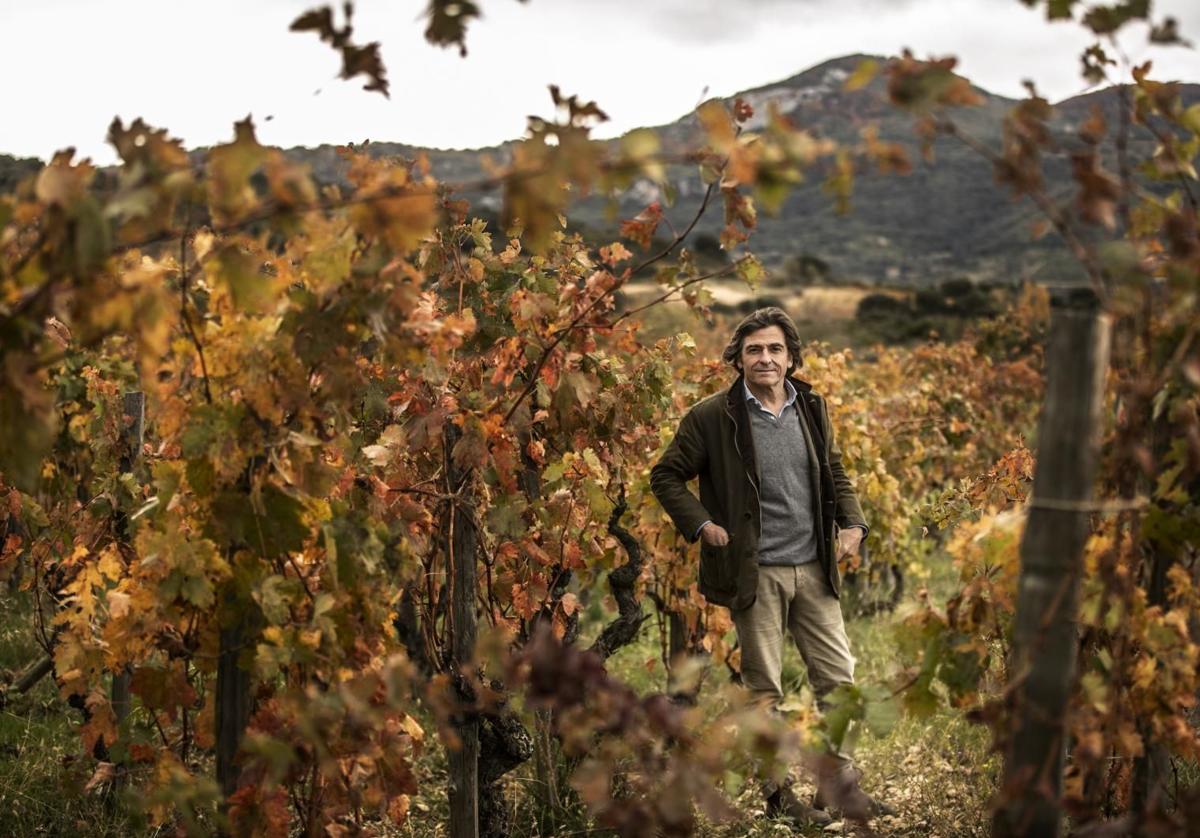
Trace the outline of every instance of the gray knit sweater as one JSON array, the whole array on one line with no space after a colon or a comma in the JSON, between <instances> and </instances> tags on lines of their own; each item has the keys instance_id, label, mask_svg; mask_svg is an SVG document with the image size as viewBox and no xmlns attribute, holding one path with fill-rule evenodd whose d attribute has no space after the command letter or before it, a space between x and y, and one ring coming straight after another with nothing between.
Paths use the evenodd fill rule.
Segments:
<instances>
[{"instance_id":1,"label":"gray knit sweater","mask_svg":"<svg viewBox=\"0 0 1200 838\"><path fill-rule=\"evenodd\" d=\"M759 542L758 563L769 565L799 565L818 559L818 552L812 507L813 495L810 479L810 456L795 403L787 406L777 419L752 401L748 404L755 449L760 475L761 536Z\"/></svg>"}]
</instances>

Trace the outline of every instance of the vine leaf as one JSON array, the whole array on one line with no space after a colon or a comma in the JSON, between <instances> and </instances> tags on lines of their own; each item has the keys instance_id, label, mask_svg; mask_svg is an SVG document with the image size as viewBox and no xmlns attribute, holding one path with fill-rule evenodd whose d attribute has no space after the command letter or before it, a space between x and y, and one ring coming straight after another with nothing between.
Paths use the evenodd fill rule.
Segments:
<instances>
[{"instance_id":1,"label":"vine leaf","mask_svg":"<svg viewBox=\"0 0 1200 838\"><path fill-rule=\"evenodd\" d=\"M467 28L471 20L482 17L479 5L471 0L431 0L425 13L428 23L425 33L426 40L431 44L442 47L457 45L461 57L467 56L466 37Z\"/></svg>"},{"instance_id":2,"label":"vine leaf","mask_svg":"<svg viewBox=\"0 0 1200 838\"><path fill-rule=\"evenodd\" d=\"M289 30L298 32L315 31L321 40L341 52L343 62L340 77L347 80L360 75L366 76L368 80L363 89L370 92L379 92L390 98L389 85L378 42L372 42L364 46L354 44L351 39L353 32L352 24L353 4L345 1L343 8L345 23L340 29L334 25L334 15L330 5L307 11L292 22Z\"/></svg>"}]
</instances>

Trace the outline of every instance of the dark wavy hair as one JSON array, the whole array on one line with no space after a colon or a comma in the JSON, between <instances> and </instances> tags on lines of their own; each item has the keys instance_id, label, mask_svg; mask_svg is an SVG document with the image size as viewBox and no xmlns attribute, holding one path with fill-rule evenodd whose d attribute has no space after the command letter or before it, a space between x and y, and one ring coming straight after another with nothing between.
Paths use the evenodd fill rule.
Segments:
<instances>
[{"instance_id":1,"label":"dark wavy hair","mask_svg":"<svg viewBox=\"0 0 1200 838\"><path fill-rule=\"evenodd\" d=\"M798 331L793 321L787 313L779 307L772 306L758 309L743 319L736 328L722 355L722 360L737 368L745 338L750 333L772 326L778 326L782 330L786 347L792 359L792 364L787 371L789 375L795 370L800 368L803 364L800 354L800 339Z\"/></svg>"}]
</instances>

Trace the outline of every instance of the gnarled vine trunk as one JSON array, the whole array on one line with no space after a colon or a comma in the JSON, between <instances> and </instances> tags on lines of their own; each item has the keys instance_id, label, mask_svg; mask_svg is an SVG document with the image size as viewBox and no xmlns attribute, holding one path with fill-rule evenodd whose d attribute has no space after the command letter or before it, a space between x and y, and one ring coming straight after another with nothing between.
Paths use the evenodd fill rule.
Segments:
<instances>
[{"instance_id":1,"label":"gnarled vine trunk","mask_svg":"<svg viewBox=\"0 0 1200 838\"><path fill-rule=\"evenodd\" d=\"M449 547L447 577L450 585L451 649L450 669L457 682L463 668L472 664L477 638L477 620L475 608L477 531L469 500L462 495L470 480L470 471L455 464L453 449L461 433L457 426L447 423L445 434L447 493L454 497L449 517L451 530L447 543ZM476 838L479 834L479 718L472 711L463 713L454 722L460 745L448 753L450 784L450 838ZM460 695L467 704L474 696Z\"/></svg>"}]
</instances>

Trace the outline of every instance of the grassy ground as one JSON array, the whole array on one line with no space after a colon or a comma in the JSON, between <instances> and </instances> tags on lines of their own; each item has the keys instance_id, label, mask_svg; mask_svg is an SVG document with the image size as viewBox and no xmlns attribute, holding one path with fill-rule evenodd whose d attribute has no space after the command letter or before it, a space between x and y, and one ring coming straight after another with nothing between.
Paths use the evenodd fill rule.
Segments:
<instances>
[{"instance_id":1,"label":"grassy ground","mask_svg":"<svg viewBox=\"0 0 1200 838\"><path fill-rule=\"evenodd\" d=\"M80 794L95 764L83 754L77 729L81 716L59 698L52 678L46 677L24 696L13 696L0 710L0 836L53 835L123 836L130 834L137 813L114 798L103 799ZM31 630L32 616L23 598L0 593L0 671L16 672L42 655Z\"/></svg>"},{"instance_id":2,"label":"grassy ground","mask_svg":"<svg viewBox=\"0 0 1200 838\"><path fill-rule=\"evenodd\" d=\"M967 722L960 713L943 709L931 718L918 720L903 717L886 737L875 737L863 729L853 756L864 773L862 782L865 790L896 807L897 817L877 819L871 825L875 835L953 838L988 834L988 801L994 790L1000 766L998 759L989 753L989 732ZM900 615L884 614L848 620L847 627L856 661L856 679L861 683L892 683L899 665L893 631ZM714 838L764 838L792 834L786 823L767 818L761 794L750 783L735 801L744 819L725 825L706 825L700 834ZM789 642L785 653L783 675L786 690L799 691L805 683L804 668L797 651ZM943 600L952 589L954 575L946 562L928 583L933 600ZM609 668L635 682L643 668L637 650L622 650L623 659ZM838 822L825 829L824 834L869 834L849 823ZM797 784L806 794L816 790L802 775ZM911 606L911 598L900 609Z\"/></svg>"},{"instance_id":3,"label":"grassy ground","mask_svg":"<svg viewBox=\"0 0 1200 838\"><path fill-rule=\"evenodd\" d=\"M136 801L81 793L95 763L82 755L77 732L79 713L64 704L48 678L27 695L13 698L0 712L0 835L67 835L116 836L156 834L138 826L143 822ZM967 724L960 715L946 711L929 720L902 719L890 734L879 739L863 732L855 757L865 773L864 787L897 807L898 817L877 820L872 827L882 836L940 836L948 838L986 834L987 800L995 786L997 762L988 753L986 732ZM392 834L423 838L446 835L447 818L445 758L441 748L431 747L418 765L422 791L412 801L410 822ZM883 615L853 620L848 624L861 682L887 681L898 666L892 634L896 616ZM0 668L13 673L37 656L28 613L19 600L4 595L0 621ZM750 783L735 801L743 818L733 823L704 825L700 834L714 838L783 836L791 833L784 823L766 818L761 797ZM646 662L659 656L657 633L649 623L639 643L622 650L610 661L610 670L644 692L663 688L662 666L647 669ZM506 780L516 836L537 834L530 807L535 780L531 764L516 771ZM803 665L794 649L788 649L783 676L792 689L799 689L804 681ZM560 826L557 836L596 834L583 812ZM713 669L701 700L718 687L724 671ZM949 574L944 572L934 577L934 594L949 587ZM825 830L825 834L854 831L850 824Z\"/></svg>"}]
</instances>

